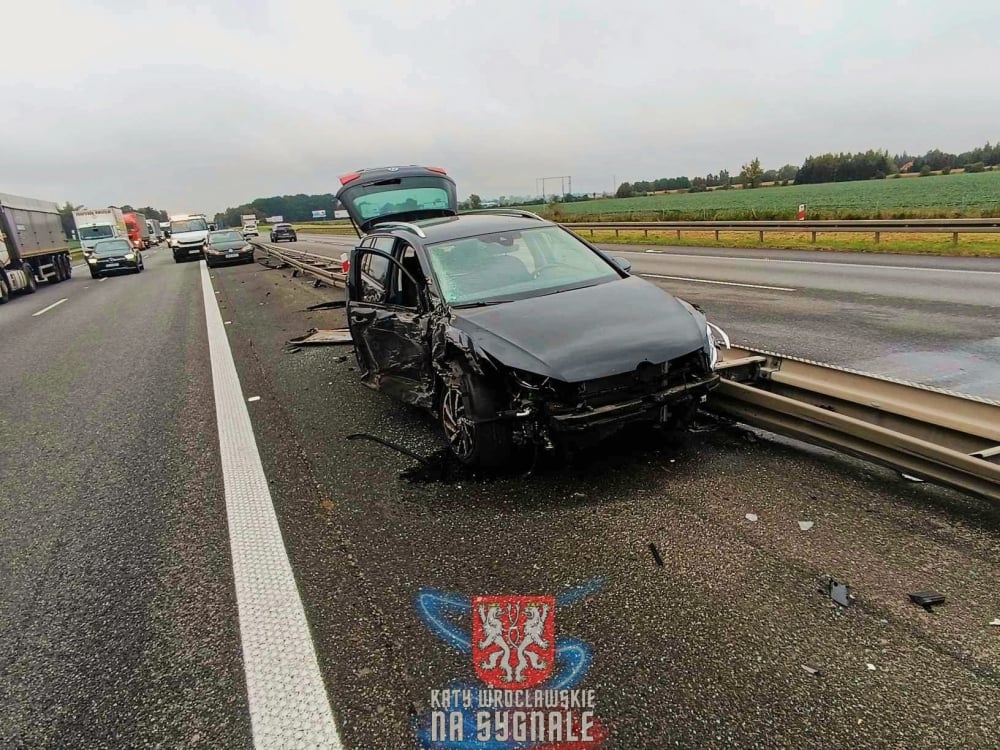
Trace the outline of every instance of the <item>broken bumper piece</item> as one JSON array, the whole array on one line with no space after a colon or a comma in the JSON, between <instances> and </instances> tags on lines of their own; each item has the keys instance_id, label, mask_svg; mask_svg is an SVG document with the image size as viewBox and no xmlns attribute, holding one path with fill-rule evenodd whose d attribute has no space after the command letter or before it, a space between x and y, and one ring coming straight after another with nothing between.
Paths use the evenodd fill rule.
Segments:
<instances>
[{"instance_id":1,"label":"broken bumper piece","mask_svg":"<svg viewBox=\"0 0 1000 750\"><path fill-rule=\"evenodd\" d=\"M664 407L699 398L706 394L718 384L720 378L716 373L704 380L675 386L631 400L583 409L578 408L564 413L557 411L556 407L549 406L549 426L556 432L577 432L635 421L661 421Z\"/></svg>"}]
</instances>

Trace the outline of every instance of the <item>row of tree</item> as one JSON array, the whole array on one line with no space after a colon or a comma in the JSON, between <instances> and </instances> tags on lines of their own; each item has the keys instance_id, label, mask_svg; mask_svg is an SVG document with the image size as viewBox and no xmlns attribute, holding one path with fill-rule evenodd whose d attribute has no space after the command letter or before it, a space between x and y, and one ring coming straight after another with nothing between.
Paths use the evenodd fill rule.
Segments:
<instances>
[{"instance_id":1,"label":"row of tree","mask_svg":"<svg viewBox=\"0 0 1000 750\"><path fill-rule=\"evenodd\" d=\"M313 210L326 210L328 218L332 218L336 200L332 193L314 195L300 194L258 198L240 206L229 208L215 215L215 221L218 226L239 226L242 215L255 214L259 221L270 216L282 216L285 222L300 222L313 220L312 214Z\"/></svg>"},{"instance_id":2,"label":"row of tree","mask_svg":"<svg viewBox=\"0 0 1000 750\"><path fill-rule=\"evenodd\" d=\"M864 152L810 155L799 168L788 163L779 169L763 170L757 157L744 166L736 177L731 177L727 171L695 178L677 177L621 184L616 191L616 197L625 198L658 191L684 189L690 192L700 192L712 188L728 189L740 184L745 188L754 188L766 183L787 184L792 181L801 184L881 179L902 172L916 172L947 171L960 167L974 173L1000 164L1000 143L991 145L988 141L984 146L957 154L948 153L934 149L921 156L913 156L906 153L891 156L887 150L869 150Z\"/></svg>"}]
</instances>

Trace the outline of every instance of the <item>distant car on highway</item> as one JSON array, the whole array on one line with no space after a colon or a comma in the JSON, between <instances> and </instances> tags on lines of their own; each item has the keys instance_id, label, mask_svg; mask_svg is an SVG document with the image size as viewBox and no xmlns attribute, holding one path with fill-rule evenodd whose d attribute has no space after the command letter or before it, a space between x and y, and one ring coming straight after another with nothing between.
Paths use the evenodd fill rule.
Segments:
<instances>
[{"instance_id":1,"label":"distant car on highway","mask_svg":"<svg viewBox=\"0 0 1000 750\"><path fill-rule=\"evenodd\" d=\"M240 231L235 229L210 232L206 241L204 252L206 263L209 267L235 263L254 263L254 248L246 240Z\"/></svg>"},{"instance_id":2,"label":"distant car on highway","mask_svg":"<svg viewBox=\"0 0 1000 750\"><path fill-rule=\"evenodd\" d=\"M463 463L497 469L519 456L562 447L572 450L604 438L631 422L644 422L673 428L687 425L706 394L718 384L717 347L729 341L698 309L629 272L629 262L609 255L560 226L521 210L458 212L455 185L443 170L418 167L393 167L359 171L342 177L338 197L363 238L351 254L347 279L347 316L364 384L436 413L452 453Z\"/></svg>"},{"instance_id":3,"label":"distant car on highway","mask_svg":"<svg viewBox=\"0 0 1000 750\"><path fill-rule=\"evenodd\" d=\"M273 226L270 232L270 240L275 243L281 240L289 240L295 242L297 241L297 233L290 223L280 223Z\"/></svg>"},{"instance_id":4,"label":"distant car on highway","mask_svg":"<svg viewBox=\"0 0 1000 750\"><path fill-rule=\"evenodd\" d=\"M88 256L87 261L92 278L98 278L107 275L126 272L138 273L145 269L141 252L133 248L130 240L122 238L103 240L98 242L94 245L92 254Z\"/></svg>"}]
</instances>

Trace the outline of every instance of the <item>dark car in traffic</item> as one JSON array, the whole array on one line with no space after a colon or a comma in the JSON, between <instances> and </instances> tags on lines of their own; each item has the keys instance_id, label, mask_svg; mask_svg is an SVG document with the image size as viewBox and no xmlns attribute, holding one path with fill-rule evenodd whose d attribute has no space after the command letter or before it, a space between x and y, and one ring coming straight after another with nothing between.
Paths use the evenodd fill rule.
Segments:
<instances>
[{"instance_id":1,"label":"dark car in traffic","mask_svg":"<svg viewBox=\"0 0 1000 750\"><path fill-rule=\"evenodd\" d=\"M297 235L295 230L291 224L285 223L274 224L270 232L270 238L271 242L277 242L283 240L297 241Z\"/></svg>"},{"instance_id":2,"label":"dark car in traffic","mask_svg":"<svg viewBox=\"0 0 1000 750\"><path fill-rule=\"evenodd\" d=\"M141 251L133 248L131 242L124 238L102 240L93 246L92 251L87 257L87 261L92 278L121 273L138 273L145 269Z\"/></svg>"},{"instance_id":3,"label":"dark car in traffic","mask_svg":"<svg viewBox=\"0 0 1000 750\"><path fill-rule=\"evenodd\" d=\"M362 239L351 255L347 281L347 316L364 384L432 412L438 417L452 452L463 463L499 469L523 452L584 447L636 421L681 428L720 379L714 369L718 346L729 343L724 334L691 305L631 273L628 261L610 256L564 228L525 211L499 209L458 214L455 184L442 170L419 167L393 167L358 171L342 177L338 195Z\"/></svg>"},{"instance_id":4,"label":"dark car in traffic","mask_svg":"<svg viewBox=\"0 0 1000 750\"><path fill-rule=\"evenodd\" d=\"M231 229L214 231L209 233L205 242L204 255L207 267L215 267L221 265L239 263L254 263L254 248L247 241L239 230Z\"/></svg>"}]
</instances>

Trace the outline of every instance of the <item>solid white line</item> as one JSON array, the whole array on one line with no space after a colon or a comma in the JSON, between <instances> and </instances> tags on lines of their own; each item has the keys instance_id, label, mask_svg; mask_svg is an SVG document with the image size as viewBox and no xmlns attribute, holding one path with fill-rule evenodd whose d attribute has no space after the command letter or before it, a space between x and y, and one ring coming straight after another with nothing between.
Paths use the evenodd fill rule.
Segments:
<instances>
[{"instance_id":1,"label":"solid white line","mask_svg":"<svg viewBox=\"0 0 1000 750\"><path fill-rule=\"evenodd\" d=\"M63 298L52 304L37 312L32 315L34 317L39 316L45 313L63 303L69 299L67 298Z\"/></svg>"},{"instance_id":2,"label":"solid white line","mask_svg":"<svg viewBox=\"0 0 1000 750\"><path fill-rule=\"evenodd\" d=\"M870 268L894 270L951 273L986 274L993 275L1000 274L1000 271L992 271L961 269L949 269L925 267L917 267L825 261L815 261L788 259L764 258L748 258L732 256L700 255L696 254L664 252L646 253L642 251L618 250L616 251L625 254L660 255L672 257L693 258L705 260L723 260L771 263L804 264L826 266L837 266L859 268Z\"/></svg>"},{"instance_id":3,"label":"solid white line","mask_svg":"<svg viewBox=\"0 0 1000 750\"><path fill-rule=\"evenodd\" d=\"M641 277L664 279L720 285L770 290L793 292L798 290L794 288L772 286L743 283L731 282L685 277L640 273Z\"/></svg>"},{"instance_id":4,"label":"solid white line","mask_svg":"<svg viewBox=\"0 0 1000 750\"><path fill-rule=\"evenodd\" d=\"M342 748L293 573L285 549L233 358L207 268L203 264L201 271L227 513L245 671L255 749L306 747L336 750Z\"/></svg>"}]
</instances>

